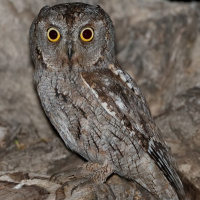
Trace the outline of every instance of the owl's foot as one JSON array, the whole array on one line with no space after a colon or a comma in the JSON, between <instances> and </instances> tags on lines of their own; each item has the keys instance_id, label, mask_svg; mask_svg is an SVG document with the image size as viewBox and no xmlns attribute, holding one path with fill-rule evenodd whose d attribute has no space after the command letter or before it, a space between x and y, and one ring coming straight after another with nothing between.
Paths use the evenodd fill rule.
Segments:
<instances>
[{"instance_id":1,"label":"owl's foot","mask_svg":"<svg viewBox=\"0 0 200 200\"><path fill-rule=\"evenodd\" d=\"M84 174L81 174L81 170L82 171L80 167L76 168L78 169L73 169L62 172L56 173L51 176L49 180L52 182L55 182L63 185L64 186L68 185L68 183L74 182L81 179L86 179L86 177L84 177Z\"/></svg>"},{"instance_id":2,"label":"owl's foot","mask_svg":"<svg viewBox=\"0 0 200 200\"><path fill-rule=\"evenodd\" d=\"M111 175L113 171L111 166L106 163L103 164L95 163L88 162L80 166L75 169L74 169L59 173L57 173L51 176L50 181L62 184L62 187L68 186L68 188L71 188L71 195L76 192L81 191L87 188L90 188L98 197L101 193L101 197L103 191L108 191L105 193L110 195L108 199L116 199L116 198L112 190L108 184L102 184L106 181L107 177Z\"/></svg>"},{"instance_id":3,"label":"owl's foot","mask_svg":"<svg viewBox=\"0 0 200 200\"><path fill-rule=\"evenodd\" d=\"M71 191L71 198L69 199L77 200L81 199L80 198L84 200L92 199L107 200L113 200L117 199L113 192L111 187L109 185L105 184L98 184L93 181L89 180L91 181L86 181L82 183L80 183L76 186L72 187L66 187L63 185L56 190L56 199L65 199L66 195L66 194L70 194Z\"/></svg>"},{"instance_id":4,"label":"owl's foot","mask_svg":"<svg viewBox=\"0 0 200 200\"><path fill-rule=\"evenodd\" d=\"M112 166L111 166L106 162L102 164L96 163L88 162L82 165L83 170L88 172L88 176L96 183L104 183L109 176L113 173L113 169Z\"/></svg>"},{"instance_id":5,"label":"owl's foot","mask_svg":"<svg viewBox=\"0 0 200 200\"><path fill-rule=\"evenodd\" d=\"M55 174L50 177L50 181L55 182L59 182L59 183L67 185L68 183L73 182L79 180L87 180L91 179L92 180L96 183L103 183L106 181L107 177L111 175L113 172L113 171L112 167L108 164L106 163L102 164L96 163L88 162L80 166L76 169L69 170L64 172L58 173Z\"/></svg>"}]
</instances>

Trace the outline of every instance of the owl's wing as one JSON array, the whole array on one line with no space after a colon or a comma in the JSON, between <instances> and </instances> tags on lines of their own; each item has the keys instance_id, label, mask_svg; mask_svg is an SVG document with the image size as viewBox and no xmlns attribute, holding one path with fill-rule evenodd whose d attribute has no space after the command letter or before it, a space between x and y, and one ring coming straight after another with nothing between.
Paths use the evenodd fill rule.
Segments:
<instances>
[{"instance_id":1,"label":"owl's wing","mask_svg":"<svg viewBox=\"0 0 200 200\"><path fill-rule=\"evenodd\" d=\"M160 131L157 126L156 126L146 102L145 98L144 98L134 80L126 73L120 69L115 67L114 65L110 65L108 69L103 69L90 72L82 72L81 77L84 83L91 91L105 110L114 118L119 121L131 131L135 132L135 139L141 144L144 151L148 153L162 171L167 179L180 195L183 195L183 187L181 182L174 168L172 159L169 153L166 145L161 136Z\"/></svg>"}]
</instances>

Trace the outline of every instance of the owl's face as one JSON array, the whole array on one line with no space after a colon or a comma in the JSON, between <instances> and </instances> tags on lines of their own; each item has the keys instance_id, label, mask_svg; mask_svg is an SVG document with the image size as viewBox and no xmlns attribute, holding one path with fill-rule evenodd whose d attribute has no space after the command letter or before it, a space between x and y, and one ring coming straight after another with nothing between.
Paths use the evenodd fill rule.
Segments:
<instances>
[{"instance_id":1,"label":"owl's face","mask_svg":"<svg viewBox=\"0 0 200 200\"><path fill-rule=\"evenodd\" d=\"M113 62L114 58L114 29L111 21L107 14L98 6L92 6L87 4L77 3L73 3L69 4L56 5L52 7L47 6L42 9L32 25L30 31L30 41L31 53L36 67L40 66L41 67L43 63L48 68L54 69L63 68L82 68L82 69L95 67L101 61L105 59L109 62Z\"/></svg>"}]
</instances>

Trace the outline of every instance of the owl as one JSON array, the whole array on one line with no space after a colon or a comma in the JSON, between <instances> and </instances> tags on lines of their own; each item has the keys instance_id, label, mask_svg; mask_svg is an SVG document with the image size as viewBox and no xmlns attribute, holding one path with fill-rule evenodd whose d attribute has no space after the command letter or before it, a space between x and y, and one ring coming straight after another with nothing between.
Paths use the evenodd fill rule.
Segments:
<instances>
[{"instance_id":1,"label":"owl","mask_svg":"<svg viewBox=\"0 0 200 200\"><path fill-rule=\"evenodd\" d=\"M179 177L175 169L173 160L165 143L162 138L161 134L152 117L145 99L133 78L120 67L116 59L114 29L112 21L100 6L96 6L80 3L68 3L56 5L51 7L45 6L34 20L30 29L30 50L34 65L34 82L44 110L49 119L64 141L67 147L76 152L88 161L84 166L85 169L96 183L104 183L111 174L117 174L122 177L136 182L150 192L156 199L165 200L186 200L183 186Z\"/></svg>"}]
</instances>

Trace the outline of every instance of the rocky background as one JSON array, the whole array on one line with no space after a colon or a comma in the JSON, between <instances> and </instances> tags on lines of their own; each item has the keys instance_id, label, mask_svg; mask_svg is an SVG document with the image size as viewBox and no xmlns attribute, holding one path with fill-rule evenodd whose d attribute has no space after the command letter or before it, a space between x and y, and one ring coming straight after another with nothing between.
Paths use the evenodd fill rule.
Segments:
<instances>
[{"instance_id":1,"label":"rocky background","mask_svg":"<svg viewBox=\"0 0 200 200\"><path fill-rule=\"evenodd\" d=\"M98 4L109 14L116 28L116 39L117 43L116 52L120 65L134 77L146 97L152 112L172 153L177 161L177 167L187 183L188 191L191 195L190 199L200 199L198 191L200 187L200 11L200 3L178 3L159 0L84 0L85 3ZM54 173L70 169L84 162L79 156L67 150L60 138L45 116L33 85L33 66L29 54L28 40L29 28L34 18L44 5L51 5L59 3L74 2L65 0L9 0L1 1L0 8L0 128L0 199L16 200L31 199L81 199L79 193L70 198L59 187L48 182L48 177ZM114 176L110 180L111 189L115 191L119 199L153 199L138 186ZM24 180L29 180L31 186L21 186L17 192L11 189ZM113 199L109 188L103 191L109 195L103 197L101 192L95 190L94 194L99 194L103 199ZM83 199L97 199L86 191ZM131 187L136 189L134 193L129 192Z\"/></svg>"}]
</instances>

